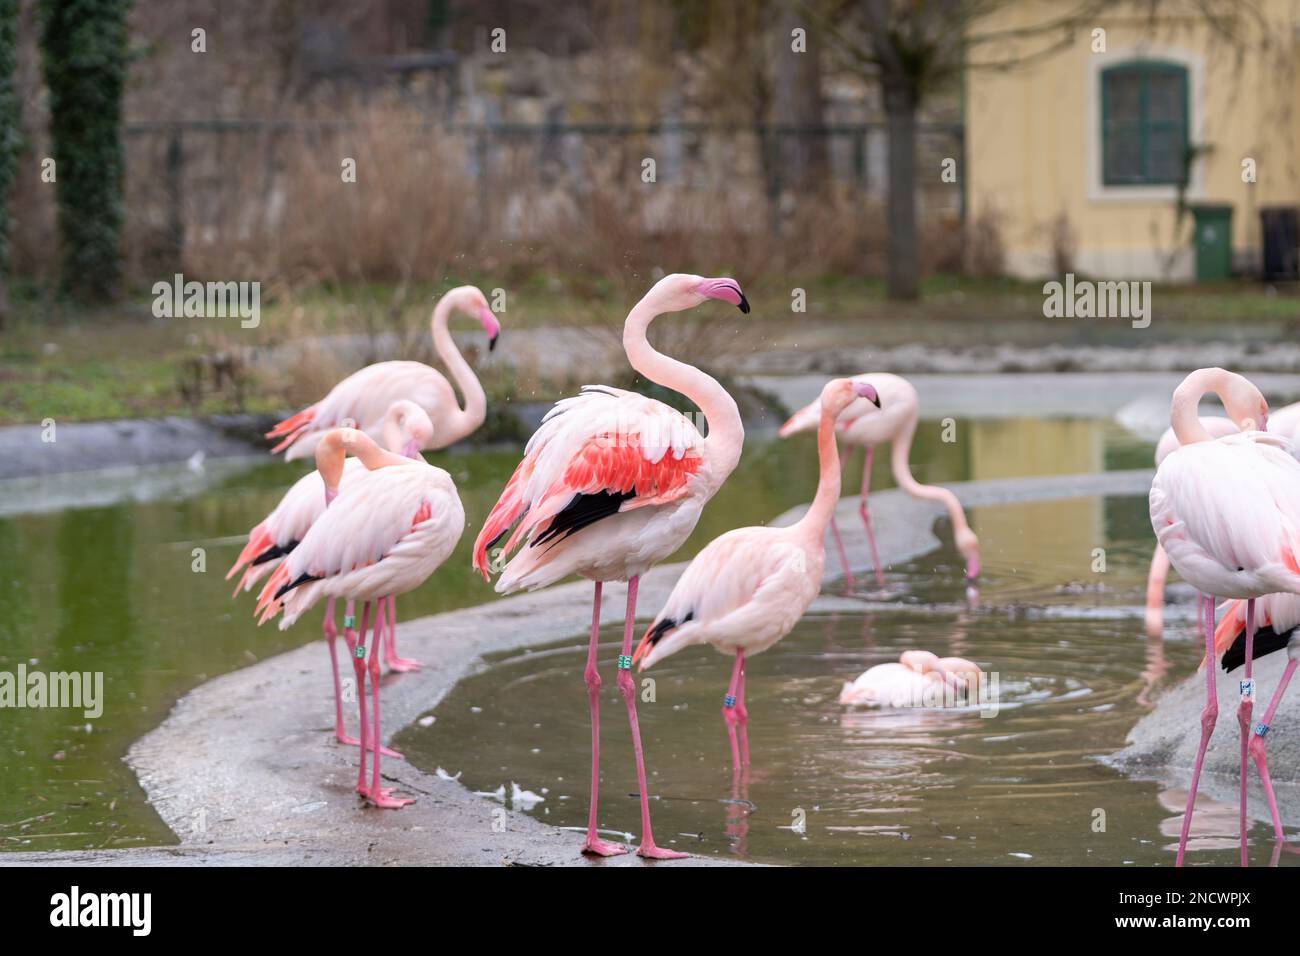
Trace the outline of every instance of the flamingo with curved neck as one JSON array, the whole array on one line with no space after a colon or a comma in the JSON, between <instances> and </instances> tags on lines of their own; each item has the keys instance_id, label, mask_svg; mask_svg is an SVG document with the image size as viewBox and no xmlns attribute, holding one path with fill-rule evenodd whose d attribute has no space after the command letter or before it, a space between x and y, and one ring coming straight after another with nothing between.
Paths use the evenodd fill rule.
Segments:
<instances>
[{"instance_id":1,"label":"flamingo with curved neck","mask_svg":"<svg viewBox=\"0 0 1300 956\"><path fill-rule=\"evenodd\" d=\"M744 656L763 652L789 633L819 592L825 563L824 535L840 496L841 474L834 424L840 413L859 397L873 403L881 401L871 385L839 378L823 388L818 436L819 476L815 497L800 519L787 527L758 526L731 530L708 544L689 564L631 658L643 670L688 645L709 644L723 654L734 654L735 660L722 712L728 733L735 772L749 765Z\"/></svg>"},{"instance_id":2,"label":"flamingo with curved neck","mask_svg":"<svg viewBox=\"0 0 1300 956\"><path fill-rule=\"evenodd\" d=\"M247 542L226 576L227 580L242 569L243 573L232 596L251 589L253 585L277 568L299 544L348 480L346 476L367 470L358 459L351 459L341 475L336 477L334 487L330 489L319 471L311 471L292 485L269 515L249 532ZM405 459L419 458L419 448L432 437L433 427L426 413L412 401L395 401L385 416L383 425L384 445L391 451L400 450ZM332 596L327 602L322 627L330 657L334 691L335 737L340 744L359 745L359 740L345 733L336 647L338 631L335 621L335 600ZM392 670L403 671L418 667L420 663L397 656L394 634L395 620L385 635L385 661ZM344 627L351 632L355 618L353 605L347 604L344 613ZM383 755L401 758L400 753L383 747Z\"/></svg>"},{"instance_id":3,"label":"flamingo with curved neck","mask_svg":"<svg viewBox=\"0 0 1300 956\"><path fill-rule=\"evenodd\" d=\"M736 403L715 379L698 369L656 351L645 338L650 324L660 314L687 310L713 298L750 310L740 287L731 279L674 274L659 280L625 319L623 342L631 366L649 380L680 392L700 407L709 427L706 439L689 419L660 401L606 386L586 386L580 395L557 402L528 443L523 458L483 526L474 546L473 565L486 578L498 571L497 592L540 588L575 573L594 581L593 607L585 678L592 724L592 783L587 838L582 852L608 857L626 850L597 836L599 771L599 675L596 664L602 588L605 581L626 580L629 584L617 680L632 730L642 813L641 856L665 860L686 855L656 846L651 829L648 788L635 706L636 688L630 672L637 589L641 574L679 548L694 529L703 507L739 463L744 430Z\"/></svg>"},{"instance_id":4,"label":"flamingo with curved neck","mask_svg":"<svg viewBox=\"0 0 1300 956\"><path fill-rule=\"evenodd\" d=\"M284 611L279 627L286 629L321 598L341 598L351 605L362 604L360 631L353 631L351 619L345 621L345 634L357 681L361 729L360 765L356 790L377 806L396 809L412 801L391 797L391 788L380 787L381 730L378 682L383 631L391 625L387 606L393 597L418 587L451 555L464 528L464 511L452 479L444 470L431 466L421 458L410 459L378 447L368 435L355 429L338 429L325 434L316 449L317 469L328 495L338 495L288 557L267 580L258 600L259 624ZM345 456L350 454L360 460L363 468L345 479ZM374 638L367 662L364 650L374 604ZM367 722L365 688L370 681L371 719ZM374 752L372 776L366 776L367 749Z\"/></svg>"},{"instance_id":5,"label":"flamingo with curved neck","mask_svg":"<svg viewBox=\"0 0 1300 956\"><path fill-rule=\"evenodd\" d=\"M481 383L457 347L449 329L450 317L455 310L478 319L488 336L489 350L494 348L500 333L500 324L482 292L474 286L461 286L446 293L435 306L430 322L434 349L464 396L464 406L459 405L454 388L441 372L423 363L411 361L387 361L370 365L341 380L324 399L277 424L266 436L281 439L272 452L286 450L286 461L310 456L325 432L336 427L356 427L379 440L383 414L392 402L407 398L425 410L435 427L434 436L424 449L444 448L474 432L486 418L486 396Z\"/></svg>"},{"instance_id":6,"label":"flamingo with curved neck","mask_svg":"<svg viewBox=\"0 0 1300 956\"><path fill-rule=\"evenodd\" d=\"M853 381L871 384L882 401L878 409L865 401L854 402L838 420L836 426L841 441L865 448L859 512L867 537L877 584L883 587L884 578L870 519L868 500L874 447L888 441L891 446L891 468L897 485L912 497L937 502L944 507L952 524L955 544L966 560L966 579L973 586L980 569L979 543L955 494L944 487L924 484L916 480L910 469L909 456L919 417L919 397L911 383L899 376L886 373L864 373L853 377ZM820 403L818 399L795 413L778 432L783 437L814 428L819 419ZM847 586L851 591L854 586L853 576L837 525L832 517L830 527L839 552Z\"/></svg>"},{"instance_id":7,"label":"flamingo with curved neck","mask_svg":"<svg viewBox=\"0 0 1300 956\"><path fill-rule=\"evenodd\" d=\"M1264 723L1249 737L1254 694L1251 664L1255 655L1255 598L1281 592L1300 594L1300 536L1295 529L1300 512L1300 465L1292 455L1289 441L1261 430L1267 426L1269 408L1258 390L1242 376L1216 368L1193 371L1177 388L1171 402L1171 424L1180 446L1162 461L1151 487L1150 504L1151 524L1174 569L1200 593L1198 612L1206 643L1206 703L1201 715L1201 737L1180 836L1177 865L1183 862L1199 778L1218 712L1214 674L1216 596L1246 601L1243 659L1247 670L1237 713L1241 734L1240 842L1243 865L1246 861L1245 778L1247 755L1254 755L1271 802L1273 797L1264 756ZM1215 439L1197 417L1198 400L1209 391L1217 392L1226 407L1243 409L1241 423L1247 430Z\"/></svg>"}]
</instances>

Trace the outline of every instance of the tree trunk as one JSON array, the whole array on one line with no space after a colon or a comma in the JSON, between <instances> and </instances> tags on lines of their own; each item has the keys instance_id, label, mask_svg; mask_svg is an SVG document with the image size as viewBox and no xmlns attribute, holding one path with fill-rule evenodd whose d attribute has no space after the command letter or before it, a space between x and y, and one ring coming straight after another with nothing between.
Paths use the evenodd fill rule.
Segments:
<instances>
[{"instance_id":1,"label":"tree trunk","mask_svg":"<svg viewBox=\"0 0 1300 956\"><path fill-rule=\"evenodd\" d=\"M920 274L916 196L917 190L917 123L918 101L911 84L906 78L886 77L882 83L888 135L888 194L887 213L888 225L887 292L889 298L897 300L916 300L920 293Z\"/></svg>"}]
</instances>

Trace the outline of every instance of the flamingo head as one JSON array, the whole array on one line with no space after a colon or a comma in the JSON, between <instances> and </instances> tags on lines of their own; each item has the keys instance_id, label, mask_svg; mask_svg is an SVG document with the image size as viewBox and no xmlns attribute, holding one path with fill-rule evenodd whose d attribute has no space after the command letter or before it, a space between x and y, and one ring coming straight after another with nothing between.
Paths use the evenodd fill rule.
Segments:
<instances>
[{"instance_id":1,"label":"flamingo head","mask_svg":"<svg viewBox=\"0 0 1300 956\"><path fill-rule=\"evenodd\" d=\"M327 432L317 445L315 451L316 465L325 486L327 505L338 492L344 469L347 453L355 450L359 441L366 436L352 427L342 427Z\"/></svg>"},{"instance_id":2,"label":"flamingo head","mask_svg":"<svg viewBox=\"0 0 1300 956\"><path fill-rule=\"evenodd\" d=\"M484 293L475 286L468 285L455 288L445 295L451 305L461 311L478 319L488 337L488 347L490 352L494 349L501 331L501 325L496 315L491 308Z\"/></svg>"},{"instance_id":3,"label":"flamingo head","mask_svg":"<svg viewBox=\"0 0 1300 956\"><path fill-rule=\"evenodd\" d=\"M647 295L647 299L653 297L656 310L661 313L684 311L695 307L709 299L718 299L736 306L744 313L750 313L749 303L735 280L728 278L706 278L690 274L670 274L659 280Z\"/></svg>"},{"instance_id":4,"label":"flamingo head","mask_svg":"<svg viewBox=\"0 0 1300 956\"><path fill-rule=\"evenodd\" d=\"M859 398L865 398L878 408L880 407L880 398L875 388L869 383L843 379L830 380L823 389L820 399L820 407L836 418L851 404Z\"/></svg>"},{"instance_id":5,"label":"flamingo head","mask_svg":"<svg viewBox=\"0 0 1300 956\"><path fill-rule=\"evenodd\" d=\"M1222 369L1214 369L1216 380L1214 389L1218 394L1230 420L1242 431L1267 431L1268 405L1259 389L1244 376Z\"/></svg>"},{"instance_id":6,"label":"flamingo head","mask_svg":"<svg viewBox=\"0 0 1300 956\"><path fill-rule=\"evenodd\" d=\"M403 456L414 459L419 457L421 449L431 445L434 433L434 426L426 411L414 402L404 400L401 404L404 406L400 424L401 433L403 440L400 451Z\"/></svg>"}]
</instances>

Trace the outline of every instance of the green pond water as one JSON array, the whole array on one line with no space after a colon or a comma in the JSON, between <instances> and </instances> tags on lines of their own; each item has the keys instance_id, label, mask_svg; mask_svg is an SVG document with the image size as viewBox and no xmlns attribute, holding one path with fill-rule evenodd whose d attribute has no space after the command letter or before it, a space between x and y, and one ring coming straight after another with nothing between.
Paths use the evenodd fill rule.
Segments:
<instances>
[{"instance_id":1,"label":"green pond water","mask_svg":"<svg viewBox=\"0 0 1300 956\"><path fill-rule=\"evenodd\" d=\"M702 853L737 853L761 860L824 862L1078 862L1080 846L1097 862L1166 860L1174 804L1152 784L1131 782L1089 759L1117 747L1140 712L1148 650L1137 619L1121 611L1139 606L1151 540L1143 501L1135 498L1000 506L972 512L984 545L986 579L977 610L963 607L956 554L944 549L891 571L887 595L861 595L861 610L813 617L748 668L754 767L748 780L733 781L719 711L729 663L707 648L683 652L656 669L657 703L642 705L659 837ZM287 632L254 625L248 595L233 602L223 576L247 533L304 469L271 461L213 481L191 495L0 516L0 670L101 671L105 698L99 718L59 709L0 709L0 850L107 848L175 843L122 759L132 742L162 721L177 698L203 681L320 637L314 616ZM545 651L506 657L458 687L436 711L434 725L403 730L400 743L417 765L449 769L474 789L490 791L513 781L546 797L531 811L557 826L584 822L589 733L581 673L582 637ZM1151 447L1106 421L1016 419L962 422L964 442L944 443L938 421L922 423L912 458L923 482L1145 467ZM841 682L911 646L972 657L1000 672L1003 709L997 718L946 713L848 714L834 703ZM817 478L811 435L787 442L752 434L740 467L708 508L682 559L728 528L763 521L808 498ZM496 599L468 567L473 533L503 485L520 452L506 449L430 454L458 483L471 522L458 552L427 584L398 604L402 619ZM603 825L620 832L638 826L626 722L616 694L606 694ZM1174 629L1160 681L1178 680L1194 669L1196 655ZM1211 833L1202 849L1232 863L1230 818L1219 850ZM1108 550L1108 573L1092 574L1088 559L1100 540ZM877 456L872 488L892 486L884 456ZM1107 811L1107 833L1092 832L1093 810ZM846 471L846 488L857 487L861 465L855 459ZM207 569L195 571L195 548L203 550ZM612 665L616 634L601 649ZM327 655L321 654L321 679L328 686ZM789 829L802 812L804 833Z\"/></svg>"}]
</instances>

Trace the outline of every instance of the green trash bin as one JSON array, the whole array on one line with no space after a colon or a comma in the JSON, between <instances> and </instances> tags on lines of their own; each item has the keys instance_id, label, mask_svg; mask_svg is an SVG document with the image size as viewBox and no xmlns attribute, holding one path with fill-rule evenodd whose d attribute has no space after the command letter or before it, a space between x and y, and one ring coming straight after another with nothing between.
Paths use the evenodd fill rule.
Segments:
<instances>
[{"instance_id":1,"label":"green trash bin","mask_svg":"<svg viewBox=\"0 0 1300 956\"><path fill-rule=\"evenodd\" d=\"M1196 280L1201 282L1226 280L1230 277L1232 261L1231 229L1233 206L1225 204L1203 204L1190 207L1194 217L1194 243L1196 263Z\"/></svg>"}]
</instances>

